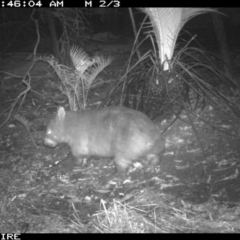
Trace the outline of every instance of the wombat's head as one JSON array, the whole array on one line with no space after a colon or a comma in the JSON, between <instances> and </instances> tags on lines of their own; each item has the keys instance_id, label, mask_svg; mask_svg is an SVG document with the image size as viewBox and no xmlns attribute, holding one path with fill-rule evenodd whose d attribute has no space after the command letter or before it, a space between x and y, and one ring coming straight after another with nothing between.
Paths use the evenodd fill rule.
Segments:
<instances>
[{"instance_id":1,"label":"wombat's head","mask_svg":"<svg viewBox=\"0 0 240 240\"><path fill-rule=\"evenodd\" d=\"M63 142L64 138L64 125L65 117L66 113L64 108L62 107L60 107L57 112L55 116L49 123L45 134L44 143L47 146L52 147L56 147L58 143L59 143Z\"/></svg>"}]
</instances>

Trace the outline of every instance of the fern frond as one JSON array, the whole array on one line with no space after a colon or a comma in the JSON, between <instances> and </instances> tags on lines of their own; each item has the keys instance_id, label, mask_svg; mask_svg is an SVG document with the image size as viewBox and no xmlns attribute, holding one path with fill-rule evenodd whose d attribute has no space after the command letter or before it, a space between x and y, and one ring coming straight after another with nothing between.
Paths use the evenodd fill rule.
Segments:
<instances>
[{"instance_id":1,"label":"fern frond","mask_svg":"<svg viewBox=\"0 0 240 240\"><path fill-rule=\"evenodd\" d=\"M90 70L86 72L85 76L87 87L90 88L94 80L98 74L112 62L114 58L109 56L110 57L105 58L101 56L96 59L96 61L93 66Z\"/></svg>"}]
</instances>

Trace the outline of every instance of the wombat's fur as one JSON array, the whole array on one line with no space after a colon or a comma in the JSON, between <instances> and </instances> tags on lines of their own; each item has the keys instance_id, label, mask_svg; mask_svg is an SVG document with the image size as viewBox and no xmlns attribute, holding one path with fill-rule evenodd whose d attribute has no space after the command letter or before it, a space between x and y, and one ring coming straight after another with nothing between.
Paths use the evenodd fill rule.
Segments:
<instances>
[{"instance_id":1,"label":"wombat's fur","mask_svg":"<svg viewBox=\"0 0 240 240\"><path fill-rule=\"evenodd\" d=\"M70 146L72 154L76 158L78 163L82 163L82 158L91 156L106 157L113 157L116 165L117 172L124 175L132 162L142 159L144 165L156 165L159 160L159 154L164 150L164 144L161 135L153 122L144 114L138 111L122 107L107 107L99 109L74 112L72 111L65 111L63 107L60 107L55 116L48 125L44 141L45 145L52 147L54 147L59 143L65 142Z\"/></svg>"}]
</instances>

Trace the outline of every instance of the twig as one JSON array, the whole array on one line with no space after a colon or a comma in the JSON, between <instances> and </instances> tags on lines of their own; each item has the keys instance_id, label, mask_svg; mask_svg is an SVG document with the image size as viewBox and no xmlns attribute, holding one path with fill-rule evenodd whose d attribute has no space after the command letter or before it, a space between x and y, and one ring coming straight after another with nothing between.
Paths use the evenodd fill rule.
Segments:
<instances>
[{"instance_id":1,"label":"twig","mask_svg":"<svg viewBox=\"0 0 240 240\"><path fill-rule=\"evenodd\" d=\"M35 14L35 9L33 9L33 11L31 15L31 19L35 22L37 35L37 41L34 48L33 55L33 60L22 80L22 82L28 87L18 95L14 103L11 104L10 110L7 117L4 122L0 125L0 128L4 126L7 123L11 116L13 110L21 98L21 102L19 107L16 113L17 114L21 107L23 102L25 99L26 95L31 89L31 84L30 86L31 80L30 73L37 59L36 56L37 47L38 47L40 41L40 37L38 23L33 17L34 12Z\"/></svg>"}]
</instances>

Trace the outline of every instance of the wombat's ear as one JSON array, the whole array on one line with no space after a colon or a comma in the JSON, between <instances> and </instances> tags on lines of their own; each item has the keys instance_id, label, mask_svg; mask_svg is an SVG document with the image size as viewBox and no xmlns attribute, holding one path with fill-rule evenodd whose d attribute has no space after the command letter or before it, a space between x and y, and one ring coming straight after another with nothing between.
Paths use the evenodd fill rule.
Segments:
<instances>
[{"instance_id":1,"label":"wombat's ear","mask_svg":"<svg viewBox=\"0 0 240 240\"><path fill-rule=\"evenodd\" d=\"M57 115L60 120L64 119L66 113L64 108L62 107L61 106L58 110Z\"/></svg>"}]
</instances>

